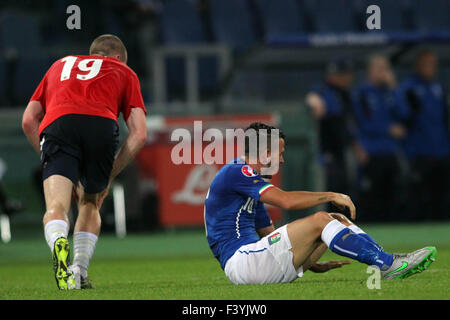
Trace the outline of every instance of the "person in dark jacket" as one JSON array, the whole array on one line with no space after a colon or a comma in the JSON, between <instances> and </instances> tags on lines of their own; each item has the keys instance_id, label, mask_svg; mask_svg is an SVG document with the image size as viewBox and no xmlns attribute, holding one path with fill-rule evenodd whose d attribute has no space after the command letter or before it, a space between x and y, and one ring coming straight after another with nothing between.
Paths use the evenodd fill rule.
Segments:
<instances>
[{"instance_id":1,"label":"person in dark jacket","mask_svg":"<svg viewBox=\"0 0 450 320\"><path fill-rule=\"evenodd\" d=\"M396 81L388 59L381 55L375 55L369 58L367 69L367 80L353 91L353 102L354 112L357 128L357 136L366 154L360 163L362 173L360 213L361 219L368 221L382 221L400 219L399 213L402 209L402 201L404 197L404 175L399 157L400 149L399 141L405 137L406 129L398 120L398 106L395 94Z\"/></svg>"},{"instance_id":2,"label":"person in dark jacket","mask_svg":"<svg viewBox=\"0 0 450 320\"><path fill-rule=\"evenodd\" d=\"M432 50L422 50L416 57L414 65L414 73L400 85L398 90L401 100L403 122L409 130L404 143L404 148L410 162L411 176L409 197L410 213L416 218L425 216L429 219L450 218L450 134L449 127L448 106L443 86L437 79L438 65L438 57Z\"/></svg>"},{"instance_id":3,"label":"person in dark jacket","mask_svg":"<svg viewBox=\"0 0 450 320\"><path fill-rule=\"evenodd\" d=\"M352 127L353 120L352 116L350 91L353 80L353 62L347 58L339 58L328 63L324 82L313 87L306 97L306 103L311 109L313 116L318 120L319 128L319 138L321 161L323 164L325 172L326 186L329 190L335 190L340 193L351 194L353 190L349 173L346 154L349 149L353 149L359 154L363 154L355 136Z\"/></svg>"}]
</instances>

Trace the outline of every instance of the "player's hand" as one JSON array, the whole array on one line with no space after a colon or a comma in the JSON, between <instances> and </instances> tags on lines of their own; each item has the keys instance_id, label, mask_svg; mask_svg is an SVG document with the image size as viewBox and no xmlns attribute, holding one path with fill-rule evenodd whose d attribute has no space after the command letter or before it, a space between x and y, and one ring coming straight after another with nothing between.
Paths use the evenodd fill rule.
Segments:
<instances>
[{"instance_id":1,"label":"player's hand","mask_svg":"<svg viewBox=\"0 0 450 320\"><path fill-rule=\"evenodd\" d=\"M311 266L309 270L310 270L316 273L323 273L328 271L332 269L339 268L347 264L351 264L351 261L347 260L340 260L338 261L328 261L316 263Z\"/></svg>"},{"instance_id":2,"label":"player's hand","mask_svg":"<svg viewBox=\"0 0 450 320\"><path fill-rule=\"evenodd\" d=\"M355 220L356 216L356 210L355 206L349 196L342 194L338 193L334 193L333 195L333 199L331 200L332 204L336 206L340 209L343 210L347 207L348 208L350 212L350 216L352 220Z\"/></svg>"},{"instance_id":3,"label":"player's hand","mask_svg":"<svg viewBox=\"0 0 450 320\"><path fill-rule=\"evenodd\" d=\"M407 132L405 127L403 125L399 124L392 124L389 128L389 134L394 138L398 140L402 139L406 136Z\"/></svg>"},{"instance_id":4,"label":"player's hand","mask_svg":"<svg viewBox=\"0 0 450 320\"><path fill-rule=\"evenodd\" d=\"M324 117L327 111L326 106L324 101L318 94L314 93L308 93L305 99L307 104L310 108L314 117L317 119L320 119Z\"/></svg>"},{"instance_id":5,"label":"player's hand","mask_svg":"<svg viewBox=\"0 0 450 320\"><path fill-rule=\"evenodd\" d=\"M355 143L353 147L353 148L356 158L361 165L367 165L370 160L370 158L368 154L364 149L359 143Z\"/></svg>"},{"instance_id":6,"label":"player's hand","mask_svg":"<svg viewBox=\"0 0 450 320\"><path fill-rule=\"evenodd\" d=\"M110 190L111 184L111 182L110 182L105 190L101 192L98 198L97 205L99 211L105 199L108 195Z\"/></svg>"},{"instance_id":7,"label":"player's hand","mask_svg":"<svg viewBox=\"0 0 450 320\"><path fill-rule=\"evenodd\" d=\"M78 182L78 183L75 188L75 185L73 189L72 200L76 202L77 202L83 197L84 193L84 188L80 182Z\"/></svg>"}]
</instances>

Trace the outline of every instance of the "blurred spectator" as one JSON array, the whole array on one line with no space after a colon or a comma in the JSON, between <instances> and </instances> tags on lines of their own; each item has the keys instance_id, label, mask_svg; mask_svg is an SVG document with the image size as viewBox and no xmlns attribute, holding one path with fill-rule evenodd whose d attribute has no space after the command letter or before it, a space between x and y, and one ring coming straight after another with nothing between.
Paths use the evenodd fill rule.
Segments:
<instances>
[{"instance_id":1,"label":"blurred spectator","mask_svg":"<svg viewBox=\"0 0 450 320\"><path fill-rule=\"evenodd\" d=\"M399 93L401 100L403 121L408 130L404 145L405 151L410 161L411 172L410 193L409 191L410 214L417 218L450 218L450 141L448 107L443 87L437 79L438 65L438 58L434 52L429 50L424 50L417 55L414 64L414 73L399 86Z\"/></svg>"},{"instance_id":2,"label":"blurred spectator","mask_svg":"<svg viewBox=\"0 0 450 320\"><path fill-rule=\"evenodd\" d=\"M327 66L326 75L323 83L316 86L306 95L306 103L311 108L313 116L319 120L319 142L324 165L326 173L326 185L328 190L347 194L351 194L350 180L347 167L346 154L349 147L352 147L357 153L363 156L352 129L352 119L350 91L353 80L353 64L349 59L342 58L334 60Z\"/></svg>"},{"instance_id":3,"label":"blurred spectator","mask_svg":"<svg viewBox=\"0 0 450 320\"><path fill-rule=\"evenodd\" d=\"M402 210L402 197L405 189L403 172L399 156L400 146L398 142L406 136L406 128L399 123L396 114L398 110L397 100L395 96L396 80L388 60L380 55L374 55L369 59L367 67L367 81L354 90L353 99L354 113L358 131L358 138L366 154L361 158L362 180L359 217L366 221L371 220L380 222L399 218L399 214Z\"/></svg>"},{"instance_id":4,"label":"blurred spectator","mask_svg":"<svg viewBox=\"0 0 450 320\"><path fill-rule=\"evenodd\" d=\"M1 159L0 160L0 207L2 212L7 215L10 216L18 212L23 211L24 208L22 202L15 199L12 199L8 197L3 186L2 181L4 174L6 171L6 166L5 162Z\"/></svg>"}]
</instances>

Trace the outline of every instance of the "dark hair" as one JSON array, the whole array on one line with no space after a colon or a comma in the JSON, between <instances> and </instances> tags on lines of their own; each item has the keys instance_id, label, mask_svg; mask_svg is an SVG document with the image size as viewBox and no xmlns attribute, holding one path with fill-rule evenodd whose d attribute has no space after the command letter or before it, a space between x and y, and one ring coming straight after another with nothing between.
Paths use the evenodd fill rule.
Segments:
<instances>
[{"instance_id":1,"label":"dark hair","mask_svg":"<svg viewBox=\"0 0 450 320\"><path fill-rule=\"evenodd\" d=\"M253 122L255 123L251 123L245 130L245 134L250 130L254 130L255 133L256 131L257 145L257 149L259 146L259 142L261 131L259 130L266 130L267 134L267 146L270 151L270 149L271 143L270 145L271 134L271 130L277 129L279 133L279 138L284 140L286 143L286 138L285 134L281 131L281 129L259 122ZM250 151L250 137L246 134L245 137L244 148L244 152L247 157Z\"/></svg>"}]
</instances>

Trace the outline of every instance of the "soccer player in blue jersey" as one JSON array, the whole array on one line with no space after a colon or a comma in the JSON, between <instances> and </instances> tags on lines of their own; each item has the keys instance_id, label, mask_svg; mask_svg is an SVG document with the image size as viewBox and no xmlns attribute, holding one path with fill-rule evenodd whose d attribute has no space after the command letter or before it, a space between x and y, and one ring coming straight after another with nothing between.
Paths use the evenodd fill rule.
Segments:
<instances>
[{"instance_id":1,"label":"soccer player in blue jersey","mask_svg":"<svg viewBox=\"0 0 450 320\"><path fill-rule=\"evenodd\" d=\"M270 204L286 210L296 210L309 208L325 203L330 202L343 209L348 208L353 221L356 215L355 206L347 195L329 192L284 191L268 182L269 176L262 177L259 173L272 164L262 159L254 161L250 157L251 139L245 139L244 156L222 167L212 182L205 201L205 224L208 242L212 251L231 282L235 284L256 284L290 282L303 275L304 271L323 272L349 264L349 260L321 262L317 262L327 248L340 255L380 268L384 279L405 278L424 270L434 261L436 254L435 247L426 247L408 254L389 254L372 238L343 215L338 213L319 212L276 229L275 228L263 204ZM265 150L257 150L258 157L263 154L265 158L282 164L286 140L284 135L273 127L260 123L253 123L246 131L251 130L256 133L258 149L260 139L268 139ZM272 152L271 144L272 134L279 143L276 152Z\"/></svg>"}]
</instances>

